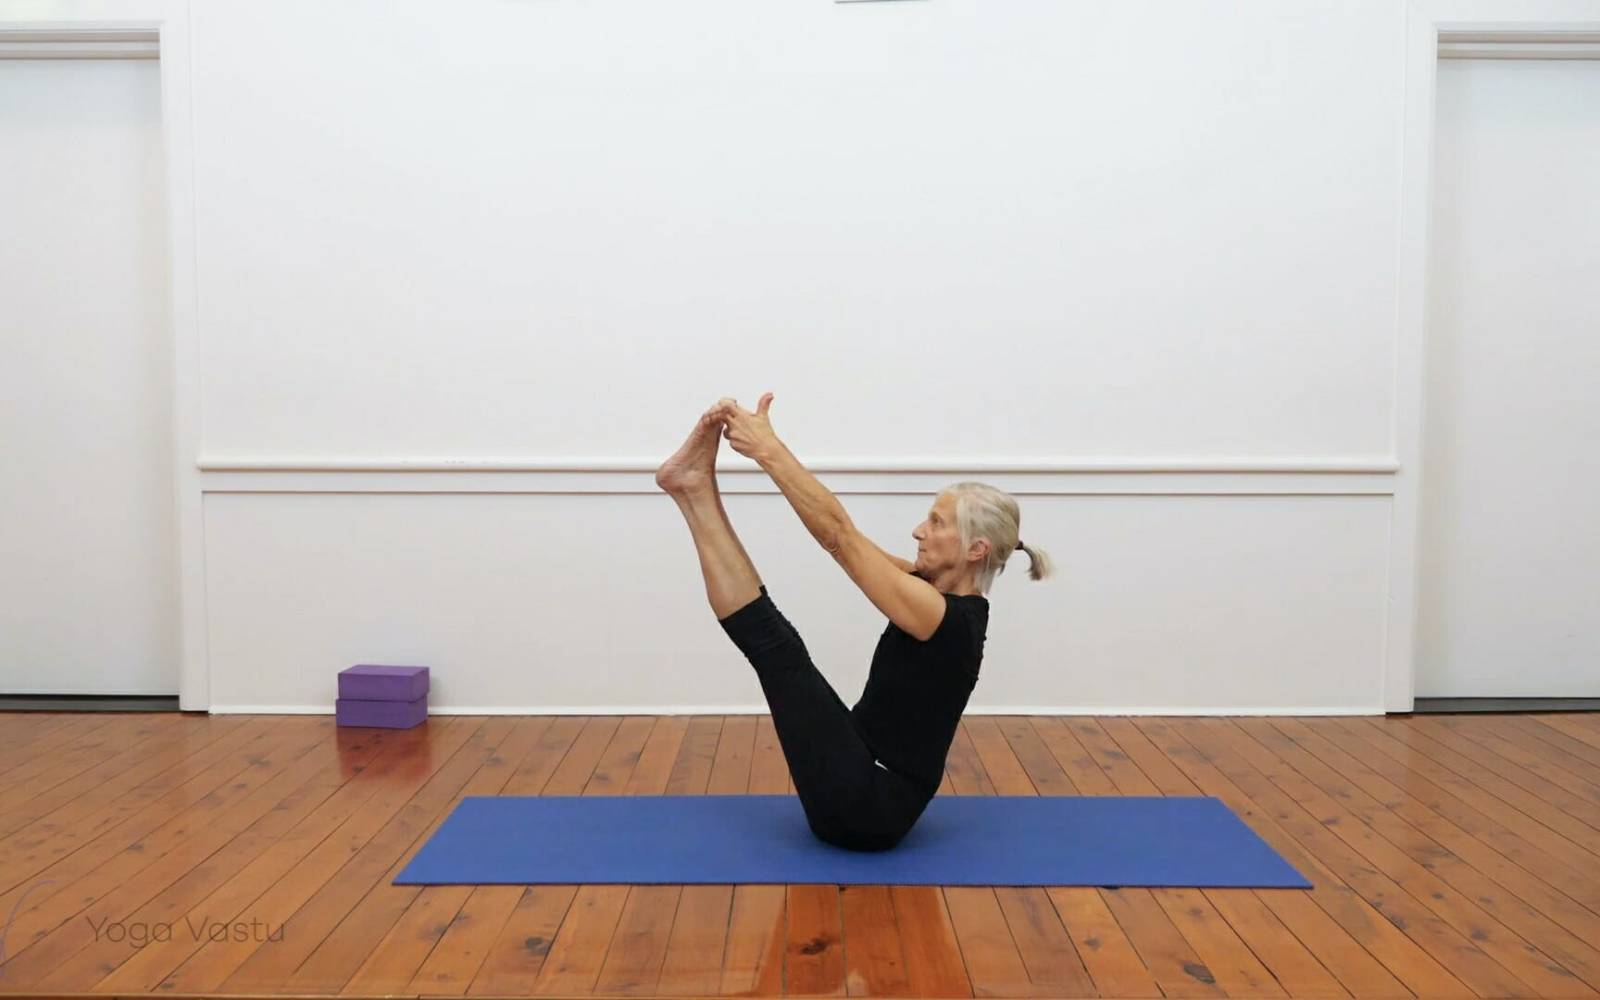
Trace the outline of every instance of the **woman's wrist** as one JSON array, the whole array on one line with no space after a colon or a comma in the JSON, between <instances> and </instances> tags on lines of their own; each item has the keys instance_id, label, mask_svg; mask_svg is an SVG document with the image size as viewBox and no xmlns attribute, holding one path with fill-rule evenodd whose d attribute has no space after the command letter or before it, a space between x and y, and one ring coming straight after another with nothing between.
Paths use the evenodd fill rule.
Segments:
<instances>
[{"instance_id":1,"label":"woman's wrist","mask_svg":"<svg viewBox=\"0 0 1600 1000\"><path fill-rule=\"evenodd\" d=\"M774 436L770 444L753 457L762 468L770 474L772 467L793 456L781 440Z\"/></svg>"}]
</instances>

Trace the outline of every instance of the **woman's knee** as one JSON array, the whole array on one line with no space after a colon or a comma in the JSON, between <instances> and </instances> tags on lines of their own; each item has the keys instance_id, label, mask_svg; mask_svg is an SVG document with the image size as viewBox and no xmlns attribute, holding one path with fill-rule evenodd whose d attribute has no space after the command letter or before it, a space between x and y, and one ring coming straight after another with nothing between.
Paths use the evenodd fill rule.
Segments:
<instances>
[{"instance_id":1,"label":"woman's knee","mask_svg":"<svg viewBox=\"0 0 1600 1000\"><path fill-rule=\"evenodd\" d=\"M748 659L757 664L780 663L787 665L809 664L809 655L798 632L776 607L764 592L759 598L719 622L727 635Z\"/></svg>"}]
</instances>

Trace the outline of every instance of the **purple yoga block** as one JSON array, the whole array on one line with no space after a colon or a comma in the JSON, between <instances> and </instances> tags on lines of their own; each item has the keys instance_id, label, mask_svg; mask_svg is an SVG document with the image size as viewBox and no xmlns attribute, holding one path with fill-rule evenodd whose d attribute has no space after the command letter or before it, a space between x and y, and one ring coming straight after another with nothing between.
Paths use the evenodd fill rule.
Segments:
<instances>
[{"instance_id":1,"label":"purple yoga block","mask_svg":"<svg viewBox=\"0 0 1600 1000\"><path fill-rule=\"evenodd\" d=\"M338 698L361 700L409 702L425 696L429 689L429 668L425 666L390 666L363 664L342 670L338 676Z\"/></svg>"},{"instance_id":2,"label":"purple yoga block","mask_svg":"<svg viewBox=\"0 0 1600 1000\"><path fill-rule=\"evenodd\" d=\"M426 696L410 701L379 701L336 698L336 725L390 728L410 728L424 721L427 717Z\"/></svg>"}]
</instances>

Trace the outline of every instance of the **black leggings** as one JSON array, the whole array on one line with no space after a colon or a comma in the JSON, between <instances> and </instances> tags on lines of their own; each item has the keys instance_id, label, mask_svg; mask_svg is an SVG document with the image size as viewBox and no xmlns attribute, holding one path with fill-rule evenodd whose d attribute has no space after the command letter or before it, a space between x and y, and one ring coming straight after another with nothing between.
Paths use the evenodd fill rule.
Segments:
<instances>
[{"instance_id":1,"label":"black leggings","mask_svg":"<svg viewBox=\"0 0 1600 1000\"><path fill-rule=\"evenodd\" d=\"M814 665L799 634L776 607L762 585L759 597L718 622L755 669L764 691L797 794L814 835L825 842L851 850L878 851L894 847L918 819L929 801L909 780L874 763L875 756L856 729L849 709Z\"/></svg>"}]
</instances>

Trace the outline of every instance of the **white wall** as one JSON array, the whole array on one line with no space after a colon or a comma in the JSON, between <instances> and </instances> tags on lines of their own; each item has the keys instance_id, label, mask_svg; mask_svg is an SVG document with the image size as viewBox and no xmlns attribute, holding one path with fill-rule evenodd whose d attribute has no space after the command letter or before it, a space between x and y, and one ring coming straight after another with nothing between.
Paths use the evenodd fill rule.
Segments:
<instances>
[{"instance_id":1,"label":"white wall","mask_svg":"<svg viewBox=\"0 0 1600 1000\"><path fill-rule=\"evenodd\" d=\"M328 711L337 670L356 662L427 663L435 669L434 711L760 711L759 688L706 609L686 528L648 474L713 398L775 391L774 424L876 538L900 552L939 484L983 477L1020 495L1026 539L1054 553L1063 577L1031 585L1017 566L997 583L986 667L970 711L1377 711L1383 702L1390 621L1405 13L1400 3L1168 3L942 0L867 5L806 1L272 4L210 0L183 23L182 79L192 105L193 325L203 516L203 634L211 708ZM730 510L773 593L850 703L883 623L746 461L729 461Z\"/></svg>"},{"instance_id":2,"label":"white wall","mask_svg":"<svg viewBox=\"0 0 1600 1000\"><path fill-rule=\"evenodd\" d=\"M1392 3L1323 6L927 2L877 5L701 0L689 5L613 1L472 6L206 4L193 9L193 67L205 458L214 464L281 467L206 503L207 597L214 706L327 706L336 670L358 661L431 664L437 709L730 710L761 707L761 690L706 608L686 527L647 475L508 473L463 485L461 472L367 478L349 494L339 473L294 472L294 466L478 459L552 463L663 458L716 396L776 392L775 424L799 455L861 470L831 480L858 521L902 553L929 494L883 493L871 469L917 458L949 471L891 488L917 490L977 474L1024 493L1025 538L1054 552L1065 573L1047 586L1027 586L1019 567L998 585L986 669L973 708L1372 711L1380 704L1393 391L1400 14ZM850 703L884 620L818 550L776 493L729 501L770 588ZM1224 455L1276 464L1355 457L1378 469L1328 487L1318 473L1226 475L1220 498L1189 478L1137 475L1111 496L1093 475L1005 476L967 467L996 458L1041 465L1132 455L1164 464Z\"/></svg>"},{"instance_id":3,"label":"white wall","mask_svg":"<svg viewBox=\"0 0 1600 1000\"><path fill-rule=\"evenodd\" d=\"M669 453L694 414L722 394L778 393L776 416L804 454L865 458L1389 454L1392 422L1400 18L1394 3L1061 4L1055 0L936 0L891 4L726 0L506 3L205 3L194 7L195 144L206 454L218 456L643 456Z\"/></svg>"},{"instance_id":4,"label":"white wall","mask_svg":"<svg viewBox=\"0 0 1600 1000\"><path fill-rule=\"evenodd\" d=\"M1419 553L1427 582L1420 592L1416 688L1419 695L1600 697L1600 623L1594 619L1594 595L1600 592L1600 535L1593 524L1600 485L1600 410L1593 390L1600 352L1594 293L1600 259L1600 61L1461 60L1439 64L1430 301L1427 462L1429 469Z\"/></svg>"},{"instance_id":5,"label":"white wall","mask_svg":"<svg viewBox=\"0 0 1600 1000\"><path fill-rule=\"evenodd\" d=\"M174 383L169 318L163 151L158 66L152 61L0 60L0 693L173 695L179 684L177 584L171 403Z\"/></svg>"}]
</instances>

